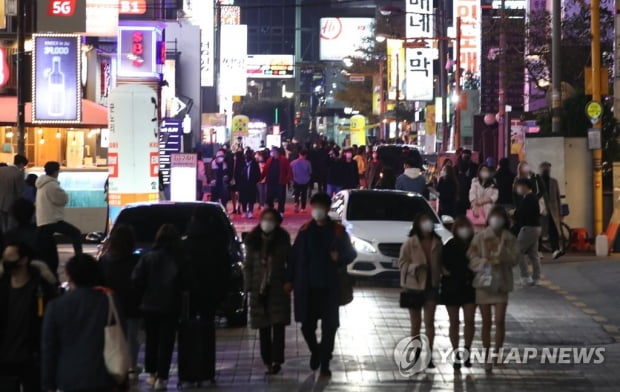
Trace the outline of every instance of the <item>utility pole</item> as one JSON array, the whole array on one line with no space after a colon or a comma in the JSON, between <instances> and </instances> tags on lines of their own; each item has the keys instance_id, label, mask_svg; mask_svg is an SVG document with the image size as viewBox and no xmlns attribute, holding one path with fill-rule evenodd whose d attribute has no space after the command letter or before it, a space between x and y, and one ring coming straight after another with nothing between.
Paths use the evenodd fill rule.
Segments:
<instances>
[{"instance_id":1,"label":"utility pole","mask_svg":"<svg viewBox=\"0 0 620 392\"><path fill-rule=\"evenodd\" d=\"M561 0L553 0L552 9L552 92L552 133L558 135L561 131L561 104L562 100L561 81L561 63L560 59L561 27Z\"/></svg>"},{"instance_id":2,"label":"utility pole","mask_svg":"<svg viewBox=\"0 0 620 392\"><path fill-rule=\"evenodd\" d=\"M498 90L499 100L498 98L499 107L498 138L498 147L497 156L498 160L506 156L506 126L507 122L506 115L506 104L505 100L506 88L506 77L505 73L506 69L506 19L505 0L501 0L500 19L499 50L499 63L498 82L499 86Z\"/></svg>"},{"instance_id":3,"label":"utility pole","mask_svg":"<svg viewBox=\"0 0 620 392\"><path fill-rule=\"evenodd\" d=\"M592 37L591 46L592 68L592 101L601 102L601 76L600 30L600 0L591 0L591 33ZM602 173L602 149L597 149L593 151L593 218L594 236L603 232L603 204ZM601 132L601 119L597 123L592 126L594 130Z\"/></svg>"},{"instance_id":4,"label":"utility pole","mask_svg":"<svg viewBox=\"0 0 620 392\"><path fill-rule=\"evenodd\" d=\"M16 74L17 89L16 93L17 97L17 154L25 155L25 97L26 71L24 68L25 36L25 10L26 0L17 0L17 41Z\"/></svg>"},{"instance_id":5,"label":"utility pole","mask_svg":"<svg viewBox=\"0 0 620 392\"><path fill-rule=\"evenodd\" d=\"M458 150L460 147L461 129L461 109L462 105L461 98L461 65L460 60L461 42L461 17L457 17L456 21L455 64L456 64L455 73L455 95L458 100L455 105L454 130L454 150Z\"/></svg>"},{"instance_id":6,"label":"utility pole","mask_svg":"<svg viewBox=\"0 0 620 392\"><path fill-rule=\"evenodd\" d=\"M384 93L385 95L384 86L384 60L380 58L379 63L379 118L381 122L380 135L379 139L381 140L385 139L385 124L384 120L385 110L385 100Z\"/></svg>"},{"instance_id":7,"label":"utility pole","mask_svg":"<svg viewBox=\"0 0 620 392\"><path fill-rule=\"evenodd\" d=\"M300 108L301 100L301 84L302 58L302 10L301 6L302 0L295 0L295 68L295 76L294 99L294 113L302 109ZM298 132L298 126L294 126L297 128L292 131L292 135L298 138L301 136Z\"/></svg>"}]
</instances>

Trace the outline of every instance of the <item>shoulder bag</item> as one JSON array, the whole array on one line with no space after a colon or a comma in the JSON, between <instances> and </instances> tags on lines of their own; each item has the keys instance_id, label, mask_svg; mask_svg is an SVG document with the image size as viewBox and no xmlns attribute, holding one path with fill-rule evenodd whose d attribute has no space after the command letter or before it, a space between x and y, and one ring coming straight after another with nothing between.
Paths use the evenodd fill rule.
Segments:
<instances>
[{"instance_id":1,"label":"shoulder bag","mask_svg":"<svg viewBox=\"0 0 620 392\"><path fill-rule=\"evenodd\" d=\"M123 331L113 297L109 291L105 291L106 296L108 297L109 307L107 321L104 331L104 359L106 368L112 377L120 384L126 380L131 364L131 360L127 342Z\"/></svg>"}]
</instances>

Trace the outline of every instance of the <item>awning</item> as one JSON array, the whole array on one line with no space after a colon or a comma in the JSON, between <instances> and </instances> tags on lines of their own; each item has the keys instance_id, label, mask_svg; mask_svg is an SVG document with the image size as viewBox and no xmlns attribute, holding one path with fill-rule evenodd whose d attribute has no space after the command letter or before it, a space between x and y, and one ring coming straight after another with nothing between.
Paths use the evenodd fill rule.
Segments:
<instances>
[{"instance_id":1,"label":"awning","mask_svg":"<svg viewBox=\"0 0 620 392\"><path fill-rule=\"evenodd\" d=\"M43 127L48 126L58 128L108 128L108 112L107 108L89 100L82 99L82 122L74 124L50 124L40 123L32 124L32 106L31 102L26 102L25 107L25 120L26 126L39 126ZM17 98L14 96L0 96L0 126L15 126L17 119Z\"/></svg>"}]
</instances>

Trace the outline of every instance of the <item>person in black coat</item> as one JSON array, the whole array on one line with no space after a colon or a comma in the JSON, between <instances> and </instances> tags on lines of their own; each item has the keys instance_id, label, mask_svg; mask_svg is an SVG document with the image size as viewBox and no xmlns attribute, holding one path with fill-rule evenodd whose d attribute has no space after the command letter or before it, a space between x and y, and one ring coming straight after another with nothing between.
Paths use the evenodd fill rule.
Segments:
<instances>
[{"instance_id":1,"label":"person in black coat","mask_svg":"<svg viewBox=\"0 0 620 392\"><path fill-rule=\"evenodd\" d=\"M109 304L108 296L102 291L94 289L102 284L102 277L96 261L91 255L79 254L70 259L66 266L70 287L70 291L50 303L45 313L43 324L42 349L42 379L43 389L47 391L61 390L66 392L81 391L90 391L113 392L116 387L116 382L107 370L104 359L104 329L108 322Z\"/></svg>"},{"instance_id":2,"label":"person in black coat","mask_svg":"<svg viewBox=\"0 0 620 392\"><path fill-rule=\"evenodd\" d=\"M344 179L344 174L343 161L339 157L339 151L336 149L334 149L329 152L329 157L327 163L327 194L332 196L338 193L343 189Z\"/></svg>"},{"instance_id":3,"label":"person in black coat","mask_svg":"<svg viewBox=\"0 0 620 392\"><path fill-rule=\"evenodd\" d=\"M139 344L138 336L141 324L140 296L131 279L132 273L138 263L139 257L135 252L135 234L131 226L119 224L114 226L107 243L106 253L100 258L99 263L105 286L113 291L119 304L119 310L125 317L124 328L132 360L129 376L133 381L138 375L137 364L140 345Z\"/></svg>"},{"instance_id":4,"label":"person in black coat","mask_svg":"<svg viewBox=\"0 0 620 392\"><path fill-rule=\"evenodd\" d=\"M441 172L441 176L437 184L437 188L436 189L439 194L439 202L438 215L441 216L448 215L446 216L457 217L457 203L459 199L459 184L453 166L445 165Z\"/></svg>"},{"instance_id":5,"label":"person in black coat","mask_svg":"<svg viewBox=\"0 0 620 392\"><path fill-rule=\"evenodd\" d=\"M499 162L499 168L494 176L496 185L498 189L498 197L497 204L504 206L508 210L514 208L514 199L513 195L514 189L513 189L515 178L515 174L510 169L510 162L508 158L502 158Z\"/></svg>"},{"instance_id":6,"label":"person in black coat","mask_svg":"<svg viewBox=\"0 0 620 392\"><path fill-rule=\"evenodd\" d=\"M345 149L342 164L342 189L355 189L359 188L360 183L359 172L357 162L353 158L353 149Z\"/></svg>"},{"instance_id":7,"label":"person in black coat","mask_svg":"<svg viewBox=\"0 0 620 392\"><path fill-rule=\"evenodd\" d=\"M469 260L467 256L467 251L474 235L473 225L466 217L460 217L454 222L453 229L454 237L444 245L442 256L442 266L447 273L442 276L440 295L440 300L447 308L450 322L449 335L453 350L459 350L459 318L460 308L463 308L465 320L464 335L464 346L466 350L470 349L473 340L475 329L475 290L472 285L473 279L473 272L468 268ZM454 369L459 369L462 363L456 357L454 364ZM466 357L465 362L466 368L471 366L470 360Z\"/></svg>"},{"instance_id":8,"label":"person in black coat","mask_svg":"<svg viewBox=\"0 0 620 392\"><path fill-rule=\"evenodd\" d=\"M257 197L258 189L257 185L260 180L261 175L259 166L256 160L255 160L253 151L248 149L245 153L245 159L243 167L236 175L236 181L238 189L242 215L245 218L253 218L254 205L257 201Z\"/></svg>"},{"instance_id":9,"label":"person in black coat","mask_svg":"<svg viewBox=\"0 0 620 392\"><path fill-rule=\"evenodd\" d=\"M156 236L153 250L142 256L132 274L133 283L142 295L141 307L144 317L144 325L146 337L145 352L145 371L151 374L146 383L153 385L156 389L165 389L168 379L177 329L181 300L181 270L184 259L183 250L181 246L181 237L175 226L171 224L164 224L159 229Z\"/></svg>"},{"instance_id":10,"label":"person in black coat","mask_svg":"<svg viewBox=\"0 0 620 392\"><path fill-rule=\"evenodd\" d=\"M25 242L14 242L9 240L3 254L3 262L0 266L0 380L6 377L14 378L21 387L23 392L41 392L40 368L41 348L41 330L45 306L56 296L56 278L44 263L32 259L34 252Z\"/></svg>"},{"instance_id":11,"label":"person in black coat","mask_svg":"<svg viewBox=\"0 0 620 392\"><path fill-rule=\"evenodd\" d=\"M464 216L467 210L471 207L470 205L469 194L473 179L478 177L479 165L472 161L472 154L471 150L463 150L456 167L459 184L459 199L457 205L457 216Z\"/></svg>"},{"instance_id":12,"label":"person in black coat","mask_svg":"<svg viewBox=\"0 0 620 392\"><path fill-rule=\"evenodd\" d=\"M336 332L339 326L340 283L339 274L346 273L346 266L352 262L357 255L351 244L350 238L343 226L331 220L327 214L331 204L330 195L319 193L312 196L311 203L313 220L303 225L295 241L288 264L286 289L287 293L294 289L295 321L302 323L302 332L311 353L310 366L313 371L321 367L321 376L331 377L330 362L334 346ZM317 342L316 331L318 319L321 319L321 343Z\"/></svg>"}]
</instances>

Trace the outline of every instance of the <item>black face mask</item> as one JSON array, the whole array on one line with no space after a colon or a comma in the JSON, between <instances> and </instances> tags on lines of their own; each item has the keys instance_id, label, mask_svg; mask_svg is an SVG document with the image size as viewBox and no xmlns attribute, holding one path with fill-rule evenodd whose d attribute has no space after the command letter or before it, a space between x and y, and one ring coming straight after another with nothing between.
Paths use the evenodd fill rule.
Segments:
<instances>
[{"instance_id":1,"label":"black face mask","mask_svg":"<svg viewBox=\"0 0 620 392\"><path fill-rule=\"evenodd\" d=\"M10 273L16 269L18 268L18 263L16 260L15 262L3 261L3 266L4 270L6 273Z\"/></svg>"},{"instance_id":2,"label":"black face mask","mask_svg":"<svg viewBox=\"0 0 620 392\"><path fill-rule=\"evenodd\" d=\"M550 176L550 172L549 170L546 170L542 171L542 176L546 178L549 178Z\"/></svg>"}]
</instances>

